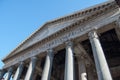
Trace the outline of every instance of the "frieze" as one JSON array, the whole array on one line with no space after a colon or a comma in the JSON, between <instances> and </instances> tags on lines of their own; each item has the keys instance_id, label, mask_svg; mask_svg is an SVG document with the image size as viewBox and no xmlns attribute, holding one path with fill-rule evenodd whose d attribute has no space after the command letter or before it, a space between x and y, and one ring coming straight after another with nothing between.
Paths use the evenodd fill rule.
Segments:
<instances>
[{"instance_id":1,"label":"frieze","mask_svg":"<svg viewBox=\"0 0 120 80\"><path fill-rule=\"evenodd\" d=\"M79 19L79 18L75 20L72 20L58 24L49 26L45 26L46 28L38 32L35 36L30 39L19 48L18 50L14 51L14 53L19 53L17 52L21 51L26 48L36 43L50 35L51 35L60 30L72 24L77 20ZM14 55L13 53L11 56Z\"/></svg>"},{"instance_id":2,"label":"frieze","mask_svg":"<svg viewBox=\"0 0 120 80\"><path fill-rule=\"evenodd\" d=\"M87 26L83 28L80 27L70 32L66 33L66 34L55 39L49 42L42 46L40 46L36 49L35 49L32 51L30 51L25 54L21 55L21 56L16 58L12 60L8 63L5 65L10 65L8 66L12 65L13 65L21 61L25 61L24 60L33 56L35 56L39 54L40 53L44 52L49 49L52 48L56 47L61 44L62 44L68 40L72 39L79 36L80 34L81 36L86 29L87 31L89 27ZM4 66L4 68L7 67L7 66Z\"/></svg>"},{"instance_id":3,"label":"frieze","mask_svg":"<svg viewBox=\"0 0 120 80\"><path fill-rule=\"evenodd\" d=\"M84 34L87 33L96 27L98 28L102 26L103 25L107 24L116 20L117 20L118 16L118 14L115 15L111 17L109 17L105 18L104 16L104 19L92 22L91 23L87 25L88 24L84 25L81 25L75 28L70 31L63 34L62 32L60 37L59 34L57 37L47 42L45 43L47 44L40 45L35 49L31 51L29 51L22 55L13 59L7 63L5 64L4 68L6 68L15 64L21 61L23 61L33 56L35 56L43 52L47 51L47 49L54 48L60 45L61 44L62 44L68 40L77 38L78 37L79 37Z\"/></svg>"},{"instance_id":4,"label":"frieze","mask_svg":"<svg viewBox=\"0 0 120 80\"><path fill-rule=\"evenodd\" d=\"M21 61L23 61L33 56L35 56L43 52L47 51L47 49L54 48L60 45L61 44L62 44L68 40L77 38L78 37L84 34L89 32L90 31L95 28L96 25L98 28L103 26L102 25L108 24L110 22L116 21L117 20L119 15L118 15L111 17L103 19L105 20L100 20L99 22L97 21L93 23L97 23L96 24L92 25L94 24L90 25L91 24L87 25L83 25L79 27L76 27L74 30L67 32L64 34L60 36L58 36L54 39L50 41L43 45L38 46L37 48L31 51L29 51L22 55L18 57L13 59L14 60L9 61L9 63L6 63L4 67L5 68L6 68L17 63ZM98 23L102 23L100 25ZM107 21L109 22L104 22Z\"/></svg>"},{"instance_id":5,"label":"frieze","mask_svg":"<svg viewBox=\"0 0 120 80\"><path fill-rule=\"evenodd\" d=\"M56 24L63 22L65 22L69 20L75 19L79 17L82 17L87 15L91 15L91 14L96 12L107 7L112 6L110 5L114 5L117 4L113 1L114 2L109 1L108 2L100 4L101 5L94 6L87 9L82 10L82 11L71 14L72 15L65 16L61 18L48 22L44 25L42 26L45 27L46 25L50 25L48 26ZM31 37L30 37L21 44L13 51L10 53L15 53L23 49L23 47L27 47L25 46L22 45L26 43L27 44L29 44L25 42L27 41L28 43L30 39L31 42L31 38L35 37L33 36L37 36L36 35L41 29L41 28L32 35L31 36ZM34 44L34 41L33 42ZM21 47L22 47L22 48L21 49Z\"/></svg>"}]
</instances>

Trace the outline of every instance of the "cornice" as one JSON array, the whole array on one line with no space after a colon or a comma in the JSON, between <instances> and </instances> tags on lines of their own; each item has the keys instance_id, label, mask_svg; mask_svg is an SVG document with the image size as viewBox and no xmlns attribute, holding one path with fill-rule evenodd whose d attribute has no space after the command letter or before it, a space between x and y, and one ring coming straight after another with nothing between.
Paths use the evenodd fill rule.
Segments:
<instances>
[{"instance_id":1,"label":"cornice","mask_svg":"<svg viewBox=\"0 0 120 80\"><path fill-rule=\"evenodd\" d=\"M109 1L99 4L96 5L85 9L81 10L78 12L72 13L74 14L64 16L60 18L58 18L48 22L49 25L51 25L55 24L69 20L83 16L87 15L100 10L109 6L113 4L117 4L113 1Z\"/></svg>"},{"instance_id":2,"label":"cornice","mask_svg":"<svg viewBox=\"0 0 120 80\"><path fill-rule=\"evenodd\" d=\"M70 26L67 27L52 35L52 36L56 36L60 33L67 30L69 28L82 24L92 18L92 19L105 11L106 13L106 10L110 9L114 7L117 7L115 2L114 2L108 1L110 2L106 2L102 4L100 4L91 8L83 10L83 11L78 12L71 15L66 16L52 21L50 21L44 24L41 28L36 31L28 38L23 42L16 48L7 56L2 60L4 61L12 56L9 56L14 53L15 54L14 52L21 47L22 47L22 45L30 39L36 34L43 28L45 27L43 26L50 25L51 25L63 22L69 20L80 17L81 16L83 16L93 13L92 15L88 16L83 19L79 20L78 21L74 23ZM50 36L46 38L38 42L41 44L50 39L52 37ZM37 43L33 44L32 46L36 44ZM29 48L28 46L26 49Z\"/></svg>"},{"instance_id":3,"label":"cornice","mask_svg":"<svg viewBox=\"0 0 120 80\"><path fill-rule=\"evenodd\" d=\"M110 24L108 23L115 22L117 19L118 21L119 15L120 17L120 12L119 12L117 7L115 6L109 6L109 7L104 9L104 10L101 11L101 10L94 14L90 16L89 17L87 21L87 19L83 20L83 19L79 20L78 20L71 25L68 26L61 30L57 32L52 35L51 35L46 38L45 38L37 43L35 43L35 44L28 47L21 51L6 59L4 63L5 63L4 67L3 68L5 69L9 67L17 64L21 61L27 61L25 60L32 58L30 57L36 56L41 54L41 57L45 56L46 54L45 55L42 53L47 53L45 52L49 49L52 49L56 51L56 48L60 47L58 46L63 46L64 48L65 44L64 43L69 40L75 41L77 39L83 35L85 35L85 33L87 37L87 34L87 33L94 29L98 29L104 26ZM81 24L80 22L82 20Z\"/></svg>"}]
</instances>

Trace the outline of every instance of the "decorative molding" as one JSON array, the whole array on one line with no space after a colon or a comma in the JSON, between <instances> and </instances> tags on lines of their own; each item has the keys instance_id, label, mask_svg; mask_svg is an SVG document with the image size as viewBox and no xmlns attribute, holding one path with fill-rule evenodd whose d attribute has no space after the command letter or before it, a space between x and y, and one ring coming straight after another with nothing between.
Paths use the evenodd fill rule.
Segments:
<instances>
[{"instance_id":1,"label":"decorative molding","mask_svg":"<svg viewBox=\"0 0 120 80\"><path fill-rule=\"evenodd\" d=\"M47 51L47 55L52 58L54 57L54 55L53 51L54 53L53 49L48 49Z\"/></svg>"},{"instance_id":2,"label":"decorative molding","mask_svg":"<svg viewBox=\"0 0 120 80\"><path fill-rule=\"evenodd\" d=\"M53 34L54 35L49 36L46 38L33 45L32 46L38 45L36 46L38 47L33 50L32 49L24 53L24 51L28 49L29 48L31 48L31 46L17 53L18 54L23 54L20 56L18 56L14 58L13 57L17 55L15 54L14 56L10 56L5 59L4 58L4 62L6 60L12 59L9 61L5 62L5 66L2 68L7 68L18 63L18 62L23 61L27 59L40 54L44 52L46 52L46 50L54 48L60 45L69 40L74 39L81 36L82 35L87 33L97 27L97 29L98 29L103 26L106 25L111 22L116 21L116 20L118 17L120 13L119 13L115 15L113 14L117 11L116 10L114 10L118 8L114 5L112 5L108 7L103 9L104 10L97 11L96 13L89 16L83 19L81 19L75 22L71 25L66 27L61 30L58 30L60 31ZM111 15L106 15L111 17L103 17L101 20L100 15L101 16L105 15L105 13L109 13ZM97 19L98 16L100 19L96 20L94 19ZM88 24L83 24L85 23L90 23ZM110 10L108 9L109 7L110 9ZM112 11L111 13L109 12ZM94 20L96 21L91 21Z\"/></svg>"},{"instance_id":3,"label":"decorative molding","mask_svg":"<svg viewBox=\"0 0 120 80\"><path fill-rule=\"evenodd\" d=\"M74 24L74 27L73 25L68 27L65 29L61 30L53 35L48 37L47 38L43 40L38 43L37 44L37 49L36 47L33 51L32 49L24 53L25 52L20 52L19 54L21 53L22 55L15 58L11 58L13 59L5 63L4 69L5 68L6 68L16 64L20 61L23 61L27 59L33 57L31 56L35 56L47 51L48 49L52 49L60 45L69 40L74 39L81 36L82 35L87 33L92 30L93 30L96 26L98 30L100 27L104 27L103 26L108 24L117 20L120 15L119 15L120 13L115 15L113 14L115 16L107 17L105 19L105 17L101 20L102 19L98 20L95 20L94 22L90 20L91 21L90 23L92 24L81 24L81 25L77 22ZM76 23L80 25L75 26L77 25L75 25Z\"/></svg>"},{"instance_id":4,"label":"decorative molding","mask_svg":"<svg viewBox=\"0 0 120 80\"><path fill-rule=\"evenodd\" d=\"M120 39L120 16L116 22L115 21L116 28L115 26L116 33L118 37L119 41Z\"/></svg>"},{"instance_id":5,"label":"decorative molding","mask_svg":"<svg viewBox=\"0 0 120 80\"><path fill-rule=\"evenodd\" d=\"M112 9L113 6L116 7L114 6L119 7L115 5L117 4L113 1L109 1L98 5L96 5L95 6L79 11L81 12L77 12L72 14L58 19L51 21L50 21L45 24L39 29L36 31L28 38L23 42L15 49L6 57L5 56L4 60L8 58L8 57L17 53L20 51L24 50L24 48L21 48L24 44L30 41L32 41L30 40L40 32L41 32L42 29L43 31L43 27L44 29L47 25L48 26L60 23L65 22L71 20L72 20L83 17L83 20L80 21L83 22L85 20L87 20L87 17L90 18L90 17L87 16L90 16L92 14L97 13L99 11L104 11L102 10L107 9L111 7ZM39 41L41 40L37 40L36 42L31 45L33 45L34 44L38 42ZM24 47L27 48L28 46ZM29 47L30 46L31 46L30 44Z\"/></svg>"},{"instance_id":6,"label":"decorative molding","mask_svg":"<svg viewBox=\"0 0 120 80\"><path fill-rule=\"evenodd\" d=\"M98 37L98 35L96 30L93 30L88 33L89 39L99 38Z\"/></svg>"}]
</instances>

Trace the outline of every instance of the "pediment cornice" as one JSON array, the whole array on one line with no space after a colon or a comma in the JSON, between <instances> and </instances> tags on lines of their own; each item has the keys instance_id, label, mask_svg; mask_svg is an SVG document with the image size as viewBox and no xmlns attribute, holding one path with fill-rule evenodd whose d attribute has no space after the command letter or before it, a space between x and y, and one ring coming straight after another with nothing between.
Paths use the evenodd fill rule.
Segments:
<instances>
[{"instance_id":1,"label":"pediment cornice","mask_svg":"<svg viewBox=\"0 0 120 80\"><path fill-rule=\"evenodd\" d=\"M66 16L58 19L56 19L52 21L50 21L44 24L41 28L36 31L28 38L23 42L15 49L7 56L2 60L4 61L12 56L13 56L21 51L22 51L30 47L39 42L39 44L42 44L48 41L52 38L55 37L62 32L66 31L68 29L69 27L69 29L74 27L75 26L83 24L87 21L91 19L93 19L100 15L101 14L102 14L112 9L112 8L115 9L113 8L118 8L118 7L115 2L114 2L108 1L110 2L106 2L102 4L97 5L81 11L79 12L74 13L71 15ZM58 30L60 31L57 31L53 34L49 35L46 37L40 40L38 40L32 44L28 46L26 44L26 47L22 48L24 45L25 44L28 42L32 42L30 41L36 36L38 36L36 35L44 30L48 29L49 26L53 25L57 25L57 24L61 25L65 22L69 22L69 24L71 20L72 21L73 19L73 23L69 25L66 25L62 28ZM76 19L78 20L75 20Z\"/></svg>"}]
</instances>

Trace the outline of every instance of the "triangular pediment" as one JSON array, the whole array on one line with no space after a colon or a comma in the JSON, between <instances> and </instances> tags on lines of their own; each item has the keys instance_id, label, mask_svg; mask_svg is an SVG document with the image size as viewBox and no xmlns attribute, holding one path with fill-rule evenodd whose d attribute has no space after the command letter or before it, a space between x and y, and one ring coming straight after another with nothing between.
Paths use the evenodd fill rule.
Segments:
<instances>
[{"instance_id":1,"label":"triangular pediment","mask_svg":"<svg viewBox=\"0 0 120 80\"><path fill-rule=\"evenodd\" d=\"M4 60L11 56L12 56L25 49L32 45L37 43L42 40L61 30L64 28L65 28L71 25L79 20L81 20L95 13L100 10L105 8L105 6L109 6L107 4L112 2L110 1L109 1L98 5L96 5L92 7L90 7L86 9L82 10L78 12L73 13L73 14L62 17L63 18L56 19L52 21L46 23L42 26L36 31L28 38L23 42L14 50L7 56L4 58Z\"/></svg>"}]
</instances>

